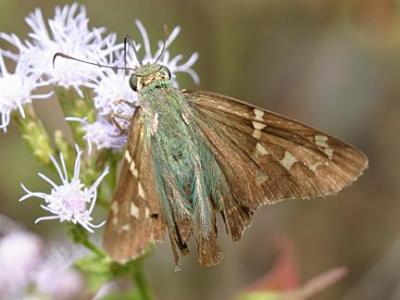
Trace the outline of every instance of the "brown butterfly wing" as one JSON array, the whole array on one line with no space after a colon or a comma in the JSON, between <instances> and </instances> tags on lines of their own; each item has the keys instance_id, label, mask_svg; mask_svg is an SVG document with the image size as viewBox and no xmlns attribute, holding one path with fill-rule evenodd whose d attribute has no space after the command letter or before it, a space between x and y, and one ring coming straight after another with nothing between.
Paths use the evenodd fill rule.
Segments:
<instances>
[{"instance_id":1,"label":"brown butterfly wing","mask_svg":"<svg viewBox=\"0 0 400 300\"><path fill-rule=\"evenodd\" d=\"M132 126L120 171L117 185L111 206L111 209L107 220L103 243L105 250L113 260L122 263L135 258L143 254L151 243L164 240L165 222L161 211L160 202L155 186L155 181L150 151L147 143L145 139L144 128L140 118L141 109L139 108L132 120Z\"/></svg>"},{"instance_id":2,"label":"brown butterfly wing","mask_svg":"<svg viewBox=\"0 0 400 300\"><path fill-rule=\"evenodd\" d=\"M283 200L296 198L307 199L334 194L357 179L367 166L367 160L363 153L351 146L318 130L298 122L229 97L210 92L200 91L184 91L197 110L199 116L197 122L219 163L229 184L232 195L231 199L224 199L225 205L226 222L234 239L239 239L245 227L249 224L252 212L261 205L268 204Z\"/></svg>"}]
</instances>

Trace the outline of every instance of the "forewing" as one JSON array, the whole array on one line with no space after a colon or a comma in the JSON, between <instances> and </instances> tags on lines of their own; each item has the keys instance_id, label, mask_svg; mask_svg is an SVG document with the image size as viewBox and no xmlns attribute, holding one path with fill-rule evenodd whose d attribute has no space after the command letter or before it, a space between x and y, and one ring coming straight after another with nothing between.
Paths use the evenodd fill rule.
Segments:
<instances>
[{"instance_id":1,"label":"forewing","mask_svg":"<svg viewBox=\"0 0 400 300\"><path fill-rule=\"evenodd\" d=\"M122 263L135 258L143 254L151 243L163 240L165 228L164 219L161 210L157 191L155 187L155 182L153 170L153 166L144 128L140 118L141 111L139 107L133 118L127 146L122 163L117 184L106 226L103 243L106 251L112 259Z\"/></svg>"},{"instance_id":2,"label":"forewing","mask_svg":"<svg viewBox=\"0 0 400 300\"><path fill-rule=\"evenodd\" d=\"M229 97L210 92L198 91L193 92L184 91L199 113L199 125L207 137L231 187L239 197L238 201L243 206L250 209L255 209L260 205L287 199L300 198L312 198L336 193L359 177L367 166L367 160L363 153L351 146L318 130L298 122Z\"/></svg>"}]
</instances>

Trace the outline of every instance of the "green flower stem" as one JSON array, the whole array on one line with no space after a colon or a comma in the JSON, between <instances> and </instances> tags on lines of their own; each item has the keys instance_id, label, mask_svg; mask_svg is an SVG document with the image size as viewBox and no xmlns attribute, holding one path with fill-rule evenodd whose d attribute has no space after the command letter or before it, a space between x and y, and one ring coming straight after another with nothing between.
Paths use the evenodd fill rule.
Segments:
<instances>
[{"instance_id":1,"label":"green flower stem","mask_svg":"<svg viewBox=\"0 0 400 300\"><path fill-rule=\"evenodd\" d=\"M105 257L105 253L99 248L88 239L82 241L82 245L84 246L95 254L100 257Z\"/></svg>"},{"instance_id":2,"label":"green flower stem","mask_svg":"<svg viewBox=\"0 0 400 300\"><path fill-rule=\"evenodd\" d=\"M132 273L133 279L136 285L137 291L139 295L140 295L142 300L150 300L154 299L154 298L152 294L145 274L143 266L143 258L140 258L133 262Z\"/></svg>"},{"instance_id":3,"label":"green flower stem","mask_svg":"<svg viewBox=\"0 0 400 300\"><path fill-rule=\"evenodd\" d=\"M37 159L41 163L47 167L50 167L50 158L54 153L53 149L51 145L51 140L42 122L37 117L31 104L24 105L25 117L26 118L22 118L19 114L15 113L13 116L17 128L21 135L24 141Z\"/></svg>"},{"instance_id":4,"label":"green flower stem","mask_svg":"<svg viewBox=\"0 0 400 300\"><path fill-rule=\"evenodd\" d=\"M57 98L66 117L71 117L84 118L90 123L95 121L95 110L92 104L92 99L89 90L84 89L84 93L83 98L79 96L76 91L71 88L67 89L62 87L56 87L55 91ZM77 144L82 147L85 143L84 138L84 132L79 122L71 122L73 121L67 123L71 129L74 139Z\"/></svg>"},{"instance_id":5,"label":"green flower stem","mask_svg":"<svg viewBox=\"0 0 400 300\"><path fill-rule=\"evenodd\" d=\"M70 224L68 224L67 227L69 235L74 243L82 245L95 254L99 257L105 257L105 253L99 248L89 240L87 232L84 228L78 225Z\"/></svg>"}]
</instances>

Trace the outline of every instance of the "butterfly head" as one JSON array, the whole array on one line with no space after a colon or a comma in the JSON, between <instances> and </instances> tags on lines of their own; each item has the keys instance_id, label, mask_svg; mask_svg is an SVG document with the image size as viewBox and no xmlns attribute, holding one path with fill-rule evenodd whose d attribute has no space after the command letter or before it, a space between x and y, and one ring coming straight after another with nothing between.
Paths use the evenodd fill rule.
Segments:
<instances>
[{"instance_id":1,"label":"butterfly head","mask_svg":"<svg viewBox=\"0 0 400 300\"><path fill-rule=\"evenodd\" d=\"M163 84L161 83L169 82L171 78L171 73L169 69L165 66L158 64L151 64L140 65L135 71L129 78L129 84L132 89L137 92L146 87L151 85L162 86L157 84L158 83Z\"/></svg>"}]
</instances>

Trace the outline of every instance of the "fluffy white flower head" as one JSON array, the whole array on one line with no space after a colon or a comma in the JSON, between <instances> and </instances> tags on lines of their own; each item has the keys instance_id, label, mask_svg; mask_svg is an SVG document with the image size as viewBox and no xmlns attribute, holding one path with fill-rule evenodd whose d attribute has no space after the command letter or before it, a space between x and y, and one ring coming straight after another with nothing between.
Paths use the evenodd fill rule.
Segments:
<instances>
[{"instance_id":1,"label":"fluffy white flower head","mask_svg":"<svg viewBox=\"0 0 400 300\"><path fill-rule=\"evenodd\" d=\"M95 62L115 51L119 46L115 46L116 38L115 34L104 35L107 29L103 28L91 28L88 26L89 20L87 16L85 7L76 3L62 7L56 7L54 17L45 21L42 14L41 10L37 9L26 18L27 23L31 29L28 40L22 42L15 34L0 34L0 37L14 45L19 51L19 55L8 55L18 61L21 57L27 56L35 71L49 79L52 84L65 87L74 87L82 96L81 86L83 86L96 76L99 72L98 68L72 61L68 61L64 59L57 59L55 67L53 65L53 57L58 51L85 60Z\"/></svg>"},{"instance_id":2,"label":"fluffy white flower head","mask_svg":"<svg viewBox=\"0 0 400 300\"><path fill-rule=\"evenodd\" d=\"M128 79L121 71L115 71L111 69L104 69L96 81L87 85L89 87L93 90L93 98L94 104L99 114L106 115L113 113L123 114L128 116L132 114L132 109L130 109L125 105L120 105L119 100L123 100L130 103L134 106L137 102L137 93L132 90L129 86Z\"/></svg>"},{"instance_id":3,"label":"fluffy white flower head","mask_svg":"<svg viewBox=\"0 0 400 300\"><path fill-rule=\"evenodd\" d=\"M120 130L115 126L103 117L104 116L99 115L96 121L92 123L88 123L86 119L69 117L71 118L66 118L67 121L76 121L80 122L83 130L85 132L84 137L88 145L88 152L91 153L94 146L97 150L106 149L121 149L125 144L127 140L127 134L121 134Z\"/></svg>"},{"instance_id":4,"label":"fluffy white flower head","mask_svg":"<svg viewBox=\"0 0 400 300\"><path fill-rule=\"evenodd\" d=\"M27 193L19 201L23 201L31 197L35 197L43 199L44 203L41 207L53 215L38 218L35 223L45 220L53 220L57 219L61 222L67 221L80 225L90 232L93 232L93 228L97 228L103 225L105 221L97 225L93 224L91 215L95 206L97 195L97 189L103 179L109 172L107 167L93 185L89 188L84 185L79 178L81 158L82 153L76 145L77 155L73 175L69 180L64 158L60 153L60 163L56 161L52 156L51 159L60 177L62 184L58 185L41 173L37 174L43 179L49 183L52 187L50 194L36 192L32 192L22 185L23 190Z\"/></svg>"},{"instance_id":5,"label":"fluffy white flower head","mask_svg":"<svg viewBox=\"0 0 400 300\"><path fill-rule=\"evenodd\" d=\"M126 142L130 124L129 120L132 118L138 100L137 95L129 86L129 77L119 70L107 69L103 69L99 76L91 83L87 85L93 90L93 98L95 106L99 114L98 119L95 123L89 124L85 121L81 120L83 126L86 133L85 137L89 145L93 145L98 149L108 148L109 149L122 149ZM193 53L187 61L181 63L183 56L180 54L172 57L168 49L180 33L180 27L175 27L169 35L164 41L158 41L158 47L157 51L153 52L150 45L150 38L145 28L141 22L136 20L136 24L141 36L141 42L132 41L132 44L127 44L127 67L134 68L142 64L157 62L168 67L171 72L173 84L178 87L176 79L176 73L182 72L190 75L196 84L200 81L196 72L192 68L198 57L198 53ZM101 64L123 67L125 53L121 50L112 55L102 59ZM134 46L141 57L139 62L133 48ZM114 119L113 123L109 122L111 114ZM104 119L104 115L110 116ZM121 134L121 128L125 134ZM118 123L118 128L115 123Z\"/></svg>"},{"instance_id":6,"label":"fluffy white flower head","mask_svg":"<svg viewBox=\"0 0 400 300\"><path fill-rule=\"evenodd\" d=\"M173 82L177 85L176 78L176 73L182 72L190 75L196 84L200 82L198 74L192 69L192 67L198 59L198 53L193 53L186 62L182 63L183 55L179 54L172 57L170 51L168 50L179 34L181 30L180 26L176 26L165 40L166 41L158 41L158 49L154 53L151 48L151 44L149 36L143 24L137 19L135 23L140 33L142 38L144 54L141 59L143 64L157 62L167 67L171 72ZM134 67L140 64L137 59L133 49L129 46L128 57L130 57L130 63L129 67ZM138 45L137 49L142 47L141 43L134 42L134 45Z\"/></svg>"},{"instance_id":7,"label":"fluffy white flower head","mask_svg":"<svg viewBox=\"0 0 400 300\"><path fill-rule=\"evenodd\" d=\"M39 76L35 75L23 59L19 60L16 66L14 73L9 73L6 68L2 53L0 51L0 129L6 131L9 124L11 115L13 111L19 111L22 117L25 117L23 106L28 103L31 103L33 99L46 98L52 94L39 94L33 95L33 90L48 83L45 82L39 82Z\"/></svg>"}]
</instances>

